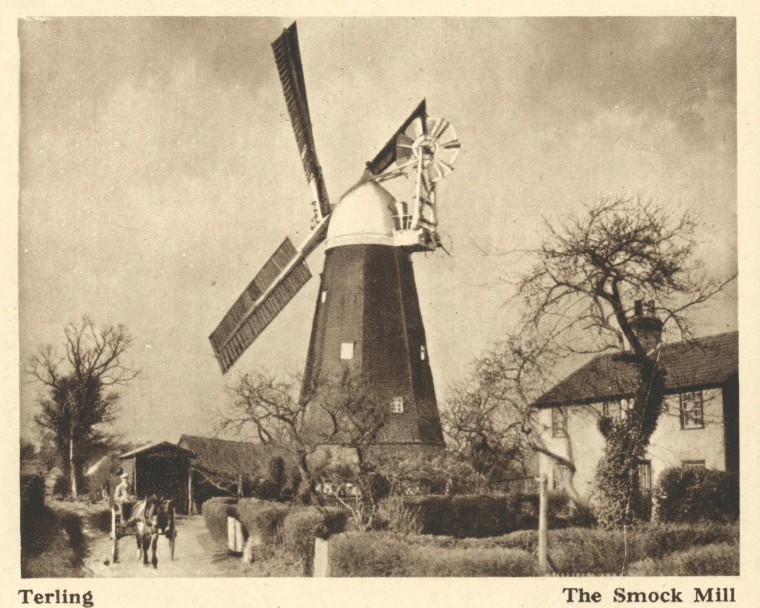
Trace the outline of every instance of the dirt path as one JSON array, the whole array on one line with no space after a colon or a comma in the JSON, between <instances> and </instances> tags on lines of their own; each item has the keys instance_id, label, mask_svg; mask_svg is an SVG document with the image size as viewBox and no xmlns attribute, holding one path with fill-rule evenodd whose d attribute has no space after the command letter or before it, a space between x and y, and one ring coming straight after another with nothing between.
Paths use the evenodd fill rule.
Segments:
<instances>
[{"instance_id":1,"label":"dirt path","mask_svg":"<svg viewBox=\"0 0 760 608\"><path fill-rule=\"evenodd\" d=\"M200 515L177 520L177 536L174 559L170 559L169 541L164 536L159 537L157 549L158 565L156 569L146 566L136 559L136 543L133 536L122 537L119 541L119 562L110 563L111 541L107 533L99 532L89 538L89 557L84 561L92 576L112 578L117 577L156 577L160 578L175 577L220 577L245 576L240 566L240 559L227 555L211 538Z\"/></svg>"}]
</instances>

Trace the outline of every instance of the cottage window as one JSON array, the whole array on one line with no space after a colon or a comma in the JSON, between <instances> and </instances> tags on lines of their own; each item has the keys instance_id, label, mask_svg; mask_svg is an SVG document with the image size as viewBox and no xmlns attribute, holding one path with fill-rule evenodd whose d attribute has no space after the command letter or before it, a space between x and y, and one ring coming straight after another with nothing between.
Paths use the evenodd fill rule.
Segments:
<instances>
[{"instance_id":1,"label":"cottage window","mask_svg":"<svg viewBox=\"0 0 760 608\"><path fill-rule=\"evenodd\" d=\"M651 461L647 460L643 460L638 462L638 481L640 490L647 491L651 491L652 487Z\"/></svg>"},{"instance_id":2,"label":"cottage window","mask_svg":"<svg viewBox=\"0 0 760 608\"><path fill-rule=\"evenodd\" d=\"M570 476L570 469L567 465L559 464L554 467L553 471L552 480L552 488L554 491L558 491L562 489L564 480Z\"/></svg>"},{"instance_id":3,"label":"cottage window","mask_svg":"<svg viewBox=\"0 0 760 608\"><path fill-rule=\"evenodd\" d=\"M695 391L693 392L687 392L679 394L680 404L680 412L681 428L685 430L692 429L700 429L704 428L703 402L703 396L702 391Z\"/></svg>"},{"instance_id":4,"label":"cottage window","mask_svg":"<svg viewBox=\"0 0 760 608\"><path fill-rule=\"evenodd\" d=\"M567 426L567 409L563 407L552 407L552 437L568 437Z\"/></svg>"},{"instance_id":5,"label":"cottage window","mask_svg":"<svg viewBox=\"0 0 760 608\"><path fill-rule=\"evenodd\" d=\"M705 469L705 460L682 460L682 466L686 468L690 468Z\"/></svg>"},{"instance_id":6,"label":"cottage window","mask_svg":"<svg viewBox=\"0 0 760 608\"><path fill-rule=\"evenodd\" d=\"M342 342L340 350L340 359L345 360L349 360L353 359L354 355L354 350L355 342Z\"/></svg>"},{"instance_id":7,"label":"cottage window","mask_svg":"<svg viewBox=\"0 0 760 608\"><path fill-rule=\"evenodd\" d=\"M399 414L403 413L404 409L404 398L401 396L397 396L392 399L391 404L391 412L395 414Z\"/></svg>"}]
</instances>

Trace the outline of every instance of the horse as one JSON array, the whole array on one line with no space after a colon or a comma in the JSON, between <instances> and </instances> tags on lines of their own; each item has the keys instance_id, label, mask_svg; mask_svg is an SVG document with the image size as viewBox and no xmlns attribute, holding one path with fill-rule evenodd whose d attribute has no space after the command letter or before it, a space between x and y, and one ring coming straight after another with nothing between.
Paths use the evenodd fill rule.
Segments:
<instances>
[{"instance_id":1,"label":"horse","mask_svg":"<svg viewBox=\"0 0 760 608\"><path fill-rule=\"evenodd\" d=\"M143 559L143 565L148 566L148 548L151 552L151 563L155 569L158 563L156 552L158 537L161 533L165 533L171 524L172 499L161 499L155 494L146 499L138 502L133 507L129 522L135 527L137 546L137 559Z\"/></svg>"}]
</instances>

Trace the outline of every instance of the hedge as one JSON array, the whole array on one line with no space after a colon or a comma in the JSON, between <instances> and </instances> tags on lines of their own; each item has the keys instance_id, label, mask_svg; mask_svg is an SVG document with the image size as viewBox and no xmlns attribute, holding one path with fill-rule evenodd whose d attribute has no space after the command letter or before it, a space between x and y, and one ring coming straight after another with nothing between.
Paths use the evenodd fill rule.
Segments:
<instances>
[{"instance_id":1,"label":"hedge","mask_svg":"<svg viewBox=\"0 0 760 608\"><path fill-rule=\"evenodd\" d=\"M235 506L238 499L227 497L215 497L203 502L201 509L202 515L207 528L214 539L225 543L227 542L227 515L236 513Z\"/></svg>"},{"instance_id":2,"label":"hedge","mask_svg":"<svg viewBox=\"0 0 760 608\"><path fill-rule=\"evenodd\" d=\"M314 541L317 537L325 538L343 531L347 521L347 514L343 509L296 506L250 498L237 499L220 497L211 499L203 503L202 511L207 528L216 540L227 542L227 517L233 517L239 520L248 536L255 535L262 546L272 549L282 545L286 550L308 563L312 556Z\"/></svg>"},{"instance_id":3,"label":"hedge","mask_svg":"<svg viewBox=\"0 0 760 608\"><path fill-rule=\"evenodd\" d=\"M516 549L493 548L487 549L479 548L475 549L449 548L432 545L415 545L383 532L351 533L338 535L331 541L330 562L330 576L373 577L406 576L536 576L535 558L527 552Z\"/></svg>"},{"instance_id":4,"label":"hedge","mask_svg":"<svg viewBox=\"0 0 760 608\"><path fill-rule=\"evenodd\" d=\"M657 559L649 558L631 565L628 574L635 576L730 576L739 575L739 546L729 543L719 543L714 545L694 547L685 551L674 552Z\"/></svg>"},{"instance_id":5,"label":"hedge","mask_svg":"<svg viewBox=\"0 0 760 608\"><path fill-rule=\"evenodd\" d=\"M739 517L739 482L738 475L731 472L711 470L700 468L671 468L663 472L654 493L658 520L665 522L684 522L689 523L704 520L722 522L736 521Z\"/></svg>"},{"instance_id":6,"label":"hedge","mask_svg":"<svg viewBox=\"0 0 760 608\"><path fill-rule=\"evenodd\" d=\"M539 498L537 494L509 494L500 496L486 495L472 495L404 497L403 501L406 507L415 512L423 534L429 534L453 536L458 538L496 536L523 529L536 529L538 524ZM588 513L580 511L573 506L565 494L559 493L550 493L548 499L549 528L555 529L571 526L588 526L593 523Z\"/></svg>"},{"instance_id":7,"label":"hedge","mask_svg":"<svg viewBox=\"0 0 760 608\"><path fill-rule=\"evenodd\" d=\"M548 531L548 553L550 562L559 574L578 574L589 573L604 574L619 573L635 562L649 558L658 559L667 554L694 549L698 547L725 543L738 546L739 538L739 526L735 524L707 523L698 525L674 524L662 525L648 524L629 530L624 537L622 531L593 530L573 528ZM417 535L388 535L413 546L452 550L457 549L489 550L494 549L519 549L535 556L537 544L537 532L533 530L524 530L497 537L473 538L460 539L449 536Z\"/></svg>"}]
</instances>

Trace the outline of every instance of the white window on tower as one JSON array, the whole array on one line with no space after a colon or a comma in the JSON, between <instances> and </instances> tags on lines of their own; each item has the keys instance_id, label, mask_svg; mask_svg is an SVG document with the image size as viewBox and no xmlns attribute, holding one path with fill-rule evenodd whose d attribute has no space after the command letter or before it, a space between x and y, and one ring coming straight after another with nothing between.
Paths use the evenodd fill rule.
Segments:
<instances>
[{"instance_id":1,"label":"white window on tower","mask_svg":"<svg viewBox=\"0 0 760 608\"><path fill-rule=\"evenodd\" d=\"M353 359L354 355L354 350L355 342L342 342L340 350L340 360L349 360Z\"/></svg>"},{"instance_id":2,"label":"white window on tower","mask_svg":"<svg viewBox=\"0 0 760 608\"><path fill-rule=\"evenodd\" d=\"M426 358L426 349L425 345L421 345L420 348L420 358L421 360L425 360Z\"/></svg>"},{"instance_id":3,"label":"white window on tower","mask_svg":"<svg viewBox=\"0 0 760 608\"><path fill-rule=\"evenodd\" d=\"M404 409L404 399L402 396L398 396L392 398L391 405L391 412L394 414L398 414L403 413Z\"/></svg>"},{"instance_id":4,"label":"white window on tower","mask_svg":"<svg viewBox=\"0 0 760 608\"><path fill-rule=\"evenodd\" d=\"M326 290L322 290L321 293L321 303L324 303L326 300L327 292Z\"/></svg>"}]
</instances>

